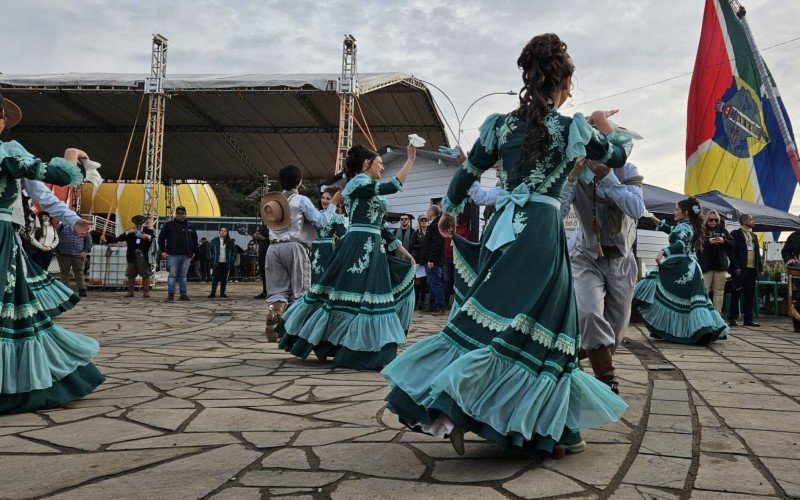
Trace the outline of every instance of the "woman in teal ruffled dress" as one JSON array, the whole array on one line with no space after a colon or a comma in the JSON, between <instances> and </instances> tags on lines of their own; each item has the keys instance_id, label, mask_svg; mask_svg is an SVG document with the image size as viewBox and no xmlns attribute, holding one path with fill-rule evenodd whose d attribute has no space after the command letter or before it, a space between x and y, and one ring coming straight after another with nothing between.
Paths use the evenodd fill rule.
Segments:
<instances>
[{"instance_id":1,"label":"woman in teal ruffled dress","mask_svg":"<svg viewBox=\"0 0 800 500\"><path fill-rule=\"evenodd\" d=\"M673 212L677 226L673 227L653 216L659 230L669 234L669 245L660 251L656 259L658 267L639 282L635 289L633 301L652 337L683 344L705 344L728 337L729 329L707 294L702 272L695 253L702 248L703 226L699 201L691 197L677 203Z\"/></svg>"},{"instance_id":2,"label":"woman in teal ruffled dress","mask_svg":"<svg viewBox=\"0 0 800 500\"><path fill-rule=\"evenodd\" d=\"M413 146L408 146L408 159L395 178L383 183L378 182L384 169L381 157L376 153L360 146L354 146L347 154L346 173L350 179L343 191L350 225L346 234L339 244L327 269L306 294L285 312L276 330L281 337L279 347L304 360L312 351L321 359L332 358L335 365L357 369L379 369L395 358L398 346L404 343L414 306L413 283L414 274L413 259L389 230L385 218L388 204L383 196L400 191L415 159L416 151ZM412 263L405 262L386 255L387 251L397 250Z\"/></svg>"},{"instance_id":3,"label":"woman in teal ruffled dress","mask_svg":"<svg viewBox=\"0 0 800 500\"><path fill-rule=\"evenodd\" d=\"M324 272L327 268L333 256L337 243L343 238L347 231L347 220L337 211L330 218L328 224L323 228L318 230L318 237L312 242L311 251L311 285L317 283ZM321 207L323 211L327 208L334 196L341 188L335 187L329 187L321 194Z\"/></svg>"},{"instance_id":4,"label":"woman in teal ruffled dress","mask_svg":"<svg viewBox=\"0 0 800 500\"><path fill-rule=\"evenodd\" d=\"M59 406L87 395L103 382L104 377L91 362L99 349L96 340L69 331L53 323L50 314L57 314L72 307L78 300L29 259L19 243L13 221L13 208L20 195L20 179L30 179L58 185L81 186L84 177L76 165L79 160L88 157L78 149L67 149L64 158L55 158L46 163L30 154L16 141L0 142L0 290L2 297L0 308L0 414L27 412ZM13 126L15 120L8 121L6 111L12 107L18 113L16 106L0 98L6 109L0 108L0 134L8 123Z\"/></svg>"},{"instance_id":5,"label":"woman in teal ruffled dress","mask_svg":"<svg viewBox=\"0 0 800 500\"><path fill-rule=\"evenodd\" d=\"M577 352L580 342L572 279L558 198L562 185L578 157L587 157L617 168L626 162L627 153L614 136L598 133L582 115L561 116L556 109L568 98L574 69L563 42L553 33L532 38L517 61L524 75L519 108L508 115L490 115L480 129L480 136L462 167L455 173L443 203L444 214L438 229L450 234L471 185L498 162L502 188L482 239L476 269L463 267L469 256L454 255L457 272L469 285L465 294L456 298L460 306L440 333L413 344L381 372L390 384L387 407L407 426L440 437L449 436L457 453L464 454L463 432L473 432L500 445L552 452L579 452L586 448L579 431L618 420L628 406L607 386L579 369ZM595 112L590 120L602 131L611 131L606 112Z\"/></svg>"}]
</instances>

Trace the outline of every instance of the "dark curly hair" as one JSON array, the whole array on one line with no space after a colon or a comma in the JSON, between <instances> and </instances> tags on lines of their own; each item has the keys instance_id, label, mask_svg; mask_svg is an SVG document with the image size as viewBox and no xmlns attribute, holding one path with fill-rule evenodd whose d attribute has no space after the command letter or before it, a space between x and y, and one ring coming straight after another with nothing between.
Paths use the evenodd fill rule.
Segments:
<instances>
[{"instance_id":1,"label":"dark curly hair","mask_svg":"<svg viewBox=\"0 0 800 500\"><path fill-rule=\"evenodd\" d=\"M371 165L372 160L379 156L378 153L366 148L359 144L352 146L348 151L345 162L345 174L349 180L361 173L364 160L369 160Z\"/></svg>"},{"instance_id":2,"label":"dark curly hair","mask_svg":"<svg viewBox=\"0 0 800 500\"><path fill-rule=\"evenodd\" d=\"M692 226L694 234L694 240L695 252L698 253L702 252L702 244L706 231L704 225L700 203L698 199L690 195L687 199L681 200L677 203L678 207L685 212L688 220Z\"/></svg>"},{"instance_id":3,"label":"dark curly hair","mask_svg":"<svg viewBox=\"0 0 800 500\"><path fill-rule=\"evenodd\" d=\"M524 48L517 61L518 66L522 71L523 86L519 94L519 108L514 111L513 115L528 122L529 127L527 135L523 144L524 158L531 162L537 161L544 153L550 141L550 137L544 121L553 104L553 97L567 78L573 75L575 68L567 52L567 46L556 34L546 33L532 38Z\"/></svg>"}]
</instances>

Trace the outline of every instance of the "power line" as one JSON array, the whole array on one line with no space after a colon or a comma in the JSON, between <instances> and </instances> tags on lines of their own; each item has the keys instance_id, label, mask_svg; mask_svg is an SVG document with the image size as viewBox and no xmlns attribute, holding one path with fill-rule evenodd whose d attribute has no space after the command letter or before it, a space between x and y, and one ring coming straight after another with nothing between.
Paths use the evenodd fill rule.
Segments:
<instances>
[{"instance_id":1,"label":"power line","mask_svg":"<svg viewBox=\"0 0 800 500\"><path fill-rule=\"evenodd\" d=\"M685 73L684 73L653 82L598 98L593 99L576 104L568 104L566 107L570 108L579 106L627 94L664 83L673 80L691 75L696 71L690 71ZM759 50L758 53L764 52L771 49L800 40L800 36L775 44ZM728 63L739 58L733 58L726 61L701 68L704 72L715 67ZM743 55L742 58L748 57L748 55Z\"/></svg>"}]
</instances>

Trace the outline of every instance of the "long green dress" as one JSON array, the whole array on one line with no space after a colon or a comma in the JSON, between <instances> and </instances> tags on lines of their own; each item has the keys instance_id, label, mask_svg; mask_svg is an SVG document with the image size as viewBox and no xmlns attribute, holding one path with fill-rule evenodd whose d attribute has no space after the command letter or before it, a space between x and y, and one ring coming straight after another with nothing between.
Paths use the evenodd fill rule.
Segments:
<instances>
[{"instance_id":1,"label":"long green dress","mask_svg":"<svg viewBox=\"0 0 800 500\"><path fill-rule=\"evenodd\" d=\"M334 253L336 245L347 232L347 222L341 214L334 213L326 226L318 230L318 238L312 242L311 253L311 272L312 270L311 285L317 283L324 272L327 268Z\"/></svg>"},{"instance_id":2,"label":"long green dress","mask_svg":"<svg viewBox=\"0 0 800 500\"><path fill-rule=\"evenodd\" d=\"M552 108L545 120L550 139L540 161L531 163L521 150L528 130L528 122L512 115L490 115L480 129L481 133L468 158L454 176L442 205L445 212L456 217L463 209L467 191L483 172L498 163L502 189L494 212L483 235L476 268L464 265L470 256L453 254L458 275L469 285L465 294L455 297L460 305L440 333L415 343L382 371L392 389L386 398L388 409L398 415L401 422L413 429L431 430L443 417L457 426L506 447L522 447L552 451L556 443L573 444L581 441L579 430L600 426L620 418L628 406L604 384L578 369L577 349L580 343L573 284L559 202L560 189L576 158L583 155L615 167L622 166L628 154L616 136L607 138L592 129L581 114L566 118Z\"/></svg>"},{"instance_id":3,"label":"long green dress","mask_svg":"<svg viewBox=\"0 0 800 500\"><path fill-rule=\"evenodd\" d=\"M56 282L42 277L43 271L28 259L18 242L12 222L12 208L20 193L18 179L27 178L60 185L78 186L84 181L80 169L62 158L54 158L47 164L27 152L18 142L0 143L0 288L2 295L0 318L0 414L26 412L59 406L87 395L103 382L104 377L91 362L98 350L98 343L94 339L71 332L53 323L48 311L65 311L74 300L60 288L48 286Z\"/></svg>"},{"instance_id":4,"label":"long green dress","mask_svg":"<svg viewBox=\"0 0 800 500\"><path fill-rule=\"evenodd\" d=\"M703 273L697 261L693 243L694 233L691 224L685 220L680 222L673 228L663 220L657 229L669 234L669 245L664 248L665 259L661 264L638 283L635 289L633 301L652 337L683 344L704 344L720 339L725 339L730 330L708 296L703 278Z\"/></svg>"},{"instance_id":5,"label":"long green dress","mask_svg":"<svg viewBox=\"0 0 800 500\"><path fill-rule=\"evenodd\" d=\"M343 190L350 223L347 233L338 244L328 267L308 293L291 305L284 314L276 330L281 337L279 347L305 360L313 349L318 358L332 357L335 365L357 369L379 369L396 357L397 346L405 343L406 322L400 318L410 318L414 308L413 283L414 270L410 263L388 257L386 253L402 245L388 229L384 219L389 204L383 196L402 190L400 182L395 178L380 184L361 173L349 181Z\"/></svg>"}]
</instances>

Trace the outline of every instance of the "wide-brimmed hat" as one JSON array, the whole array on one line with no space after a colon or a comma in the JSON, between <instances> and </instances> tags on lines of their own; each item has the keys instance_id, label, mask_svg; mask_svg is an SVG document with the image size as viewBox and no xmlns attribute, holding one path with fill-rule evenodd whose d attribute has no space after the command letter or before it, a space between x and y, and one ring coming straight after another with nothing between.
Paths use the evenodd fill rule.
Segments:
<instances>
[{"instance_id":1,"label":"wide-brimmed hat","mask_svg":"<svg viewBox=\"0 0 800 500\"><path fill-rule=\"evenodd\" d=\"M7 99L3 99L0 93L0 105L3 109L5 118L5 128L12 128L20 122L22 114L20 108L13 102Z\"/></svg>"},{"instance_id":2,"label":"wide-brimmed hat","mask_svg":"<svg viewBox=\"0 0 800 500\"><path fill-rule=\"evenodd\" d=\"M260 213L263 224L267 226L270 230L278 231L288 228L291 222L290 216L291 216L290 208L286 196L280 192L269 192L261 197L260 208Z\"/></svg>"},{"instance_id":3,"label":"wide-brimmed hat","mask_svg":"<svg viewBox=\"0 0 800 500\"><path fill-rule=\"evenodd\" d=\"M135 225L144 225L147 221L148 220L146 216L142 215L136 215L132 217L131 222Z\"/></svg>"}]
</instances>

